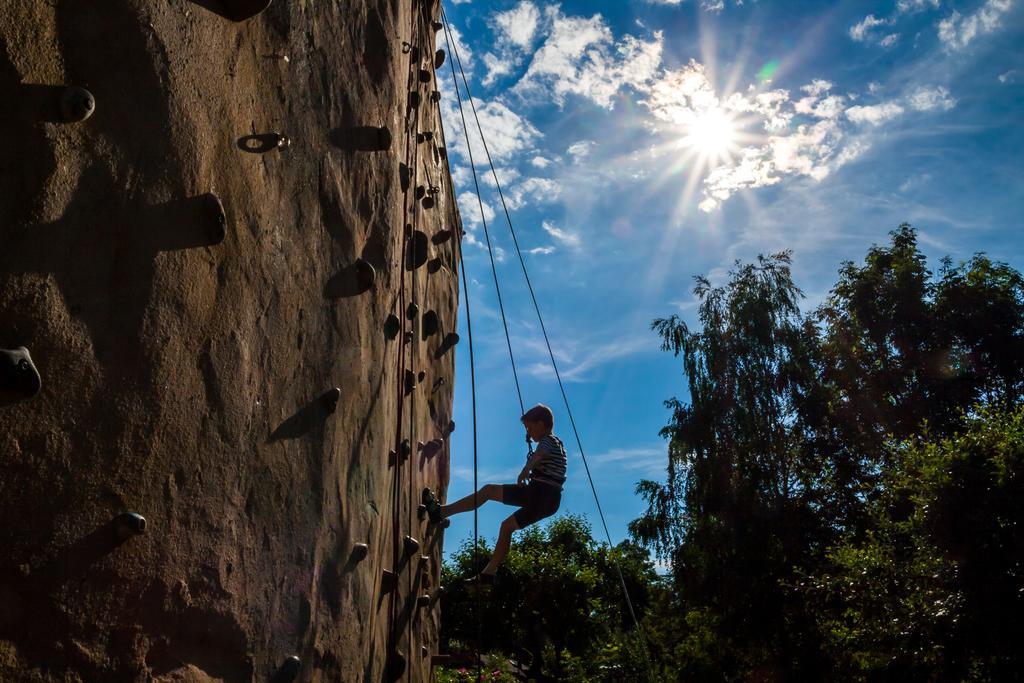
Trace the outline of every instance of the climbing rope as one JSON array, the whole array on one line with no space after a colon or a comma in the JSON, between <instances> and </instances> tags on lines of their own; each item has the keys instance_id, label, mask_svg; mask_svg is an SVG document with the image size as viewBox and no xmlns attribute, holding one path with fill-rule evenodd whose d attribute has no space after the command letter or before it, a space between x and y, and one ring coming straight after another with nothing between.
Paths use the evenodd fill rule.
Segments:
<instances>
[{"instance_id":1,"label":"climbing rope","mask_svg":"<svg viewBox=\"0 0 1024 683\"><path fill-rule=\"evenodd\" d=\"M477 497L479 488L478 479L478 443L477 408L475 382L475 360L469 297L468 279L461 244L461 225L458 231L453 237L454 248L461 273L466 313L467 337L470 360L472 431L473 469L473 566L479 572L479 502ZM482 601L481 591L477 589L475 599L476 643L475 660L477 672L477 681L481 681L482 671ZM504 312L499 291L498 298L521 411L525 411L517 375ZM452 50L448 24L446 18L443 23L446 45L451 55ZM442 141L446 144L440 107L438 102L438 119L441 124ZM449 192L453 208L457 206L453 186ZM498 283L493 257L491 263L497 289ZM451 178L450 161L446 153L445 161ZM456 95L460 98L460 112L461 110L461 97L456 83ZM465 131L465 117L462 124ZM483 211L481 206L481 217L483 220ZM476 184L476 176L474 171L474 181Z\"/></svg>"},{"instance_id":2,"label":"climbing rope","mask_svg":"<svg viewBox=\"0 0 1024 683\"><path fill-rule=\"evenodd\" d=\"M487 230L475 167L473 160L470 139L455 68L457 63L486 156L501 202L522 271L540 327L570 423L583 463L610 549L614 547L597 491L574 418L569 400L555 357L537 299L514 228L478 114L457 48L453 41L448 42L450 29L449 20L442 4L441 15L445 29L446 43L453 58L450 62L471 167L480 207L481 219L487 238L487 246L497 287L497 276L491 251L491 242ZM653 670L645 634L629 594L618 557L611 552L626 603L643 650L650 680L654 681ZM508 342L507 324L504 331ZM476 466L474 454L474 471Z\"/></svg>"},{"instance_id":3,"label":"climbing rope","mask_svg":"<svg viewBox=\"0 0 1024 683\"><path fill-rule=\"evenodd\" d=\"M466 135L467 148L479 207L481 222L485 236L491 269L510 360L521 415L525 413L525 408L520 385L505 312L487 221L484 212L480 189L471 147L468 136L468 129L463 108L461 95L456 77L454 60L448 60L450 65L464 131ZM452 47L455 40L449 40L449 26L442 7L446 45L452 55Z\"/></svg>"}]
</instances>

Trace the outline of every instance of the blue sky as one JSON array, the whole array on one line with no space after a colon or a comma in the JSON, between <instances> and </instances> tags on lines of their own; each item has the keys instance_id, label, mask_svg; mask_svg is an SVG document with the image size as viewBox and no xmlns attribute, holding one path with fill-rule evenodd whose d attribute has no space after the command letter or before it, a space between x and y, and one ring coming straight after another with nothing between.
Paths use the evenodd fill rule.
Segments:
<instances>
[{"instance_id":1,"label":"blue sky","mask_svg":"<svg viewBox=\"0 0 1024 683\"><path fill-rule=\"evenodd\" d=\"M1024 1L887 0L883 2L793 2L718 0L619 0L557 3L467 0L445 5L553 344L614 542L643 508L633 488L642 477L663 480L667 449L657 433L669 417L662 401L687 395L679 361L660 351L649 322L674 313L693 320L692 276L703 273L720 283L733 262L784 249L794 249L794 274L811 308L827 294L842 260L859 259L903 220L913 224L933 265L945 254L961 260L980 250L1024 269L1020 216L1024 213L1022 107L1024 93ZM445 128L463 220L477 360L480 483L513 481L526 456L518 407L448 64L440 77ZM589 515L598 532L596 510L500 207L476 134L469 135L473 148L526 403L545 402L555 410L556 430L570 450L570 476L561 510ZM464 323L461 319L449 501L471 492L472 472L469 372ZM509 509L492 502L481 509L481 532L492 540ZM472 516L456 517L446 537L449 554L472 531Z\"/></svg>"}]
</instances>

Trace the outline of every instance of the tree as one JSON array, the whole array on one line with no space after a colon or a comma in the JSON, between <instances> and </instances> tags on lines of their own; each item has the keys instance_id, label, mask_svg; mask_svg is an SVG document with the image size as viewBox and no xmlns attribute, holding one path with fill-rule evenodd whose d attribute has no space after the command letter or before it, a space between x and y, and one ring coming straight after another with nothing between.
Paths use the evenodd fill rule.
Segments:
<instances>
[{"instance_id":1,"label":"tree","mask_svg":"<svg viewBox=\"0 0 1024 683\"><path fill-rule=\"evenodd\" d=\"M699 331L675 317L653 321L665 349L682 358L690 399L667 401L672 417L662 433L668 440L668 482L640 482L637 488L649 507L630 527L633 538L671 562L681 616L677 667L691 678L730 679L826 678L854 671L835 646L842 628L871 630L871 605L885 603L882 584L865 589L842 608L861 614L851 623L822 615L839 602L819 600L822 591L839 588L822 578L817 593L809 590L815 577L842 575L870 549L875 560L895 561L883 551L894 538L893 525L878 515L878 501L908 495L892 489L905 456L892 446L925 434L936 443L956 437L966 416L985 414L988 405L1019 406L1024 388L1024 281L1016 270L980 254L957 266L945 259L937 277L929 270L912 227L901 224L888 245L871 247L862 264L844 263L826 303L806 316L798 308L800 294L790 275L788 252L758 259L754 264L736 264L725 286L713 287L706 278L697 278ZM982 514L964 527L985 534L996 513L981 505ZM959 630L957 646L981 651L967 631ZM885 647L866 645L861 660L887 656ZM937 546L920 548L920 561L939 556ZM941 536L918 534L917 541L939 544ZM913 590L909 582L886 584L889 590Z\"/></svg>"},{"instance_id":2,"label":"tree","mask_svg":"<svg viewBox=\"0 0 1024 683\"><path fill-rule=\"evenodd\" d=\"M845 680L876 680L881 677L915 680L1011 680L1024 668L1024 652L1019 648L1024 634L1019 617L1024 605L1024 440L1024 408L1009 409L981 408L964 421L961 434L939 439L928 433L890 446L892 466L882 475L881 494L869 505L870 529L860 537L851 536L828 551L828 566L802 584L827 636L832 657Z\"/></svg>"},{"instance_id":3,"label":"tree","mask_svg":"<svg viewBox=\"0 0 1024 683\"><path fill-rule=\"evenodd\" d=\"M742 678L757 670L772 675L811 673L814 663L794 621L806 621L797 606L790 606L781 585L817 530L809 505L813 491L800 461L803 426L796 411L796 399L811 372L807 342L814 337L797 308L801 294L791 279L789 253L781 253L733 268L727 285L713 288L707 279L698 276L695 291L702 330L694 332L678 316L656 320L652 326L662 337L663 347L681 357L689 389L689 404L670 399L671 421L661 434L669 439L669 478L665 486L643 481L637 491L648 500L649 512L630 526L635 537L672 561L677 589L687 612L685 620L723 635L716 644L715 661L706 667L719 677Z\"/></svg>"},{"instance_id":4,"label":"tree","mask_svg":"<svg viewBox=\"0 0 1024 683\"><path fill-rule=\"evenodd\" d=\"M617 559L633 602L641 618L656 595L664 595L646 550L628 541L611 548L595 541L586 519L576 515L561 515L545 525L528 527L517 536L491 590L477 602L477 596L465 588L462 580L475 574L489 559L490 549L482 539L474 562L473 542L469 538L442 568L442 582L448 589L442 601L443 645L451 649L474 649L477 637L476 605L481 607L483 652L499 652L521 661L532 661L531 674L539 679L594 680L646 680L644 654L637 643L615 565Z\"/></svg>"}]
</instances>

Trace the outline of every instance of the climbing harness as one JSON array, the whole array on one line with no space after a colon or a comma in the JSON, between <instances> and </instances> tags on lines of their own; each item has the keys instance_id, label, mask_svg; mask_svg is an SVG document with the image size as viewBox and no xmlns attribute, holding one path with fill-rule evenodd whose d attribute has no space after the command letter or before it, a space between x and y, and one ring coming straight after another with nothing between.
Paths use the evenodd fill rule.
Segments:
<instances>
[{"instance_id":1,"label":"climbing harness","mask_svg":"<svg viewBox=\"0 0 1024 683\"><path fill-rule=\"evenodd\" d=\"M442 4L441 17L444 26L446 45L451 56L450 65L472 173L479 206L481 223L483 227L506 338L511 359L512 355L511 343L501 298L491 241L483 208L482 200L472 152L472 147L457 75L455 70L457 66L473 115L502 206L520 265L540 327L570 423L583 463L601 521L610 549L614 547L577 427L573 415L571 407L551 345L536 296L515 231L471 92L456 45L450 37L451 29L447 15ZM618 558L612 554L622 591L644 653L648 676L653 681L653 670L644 630L637 617ZM474 491L476 487L476 470L477 466L476 447L474 438ZM512 364L518 394L519 387L513 358ZM476 531L474 527L474 548L477 542ZM463 277L465 286L465 267L463 263ZM522 398L520 393L519 398L522 409ZM474 393L474 417L475 413L475 397ZM467 308L467 326L469 314Z\"/></svg>"}]
</instances>

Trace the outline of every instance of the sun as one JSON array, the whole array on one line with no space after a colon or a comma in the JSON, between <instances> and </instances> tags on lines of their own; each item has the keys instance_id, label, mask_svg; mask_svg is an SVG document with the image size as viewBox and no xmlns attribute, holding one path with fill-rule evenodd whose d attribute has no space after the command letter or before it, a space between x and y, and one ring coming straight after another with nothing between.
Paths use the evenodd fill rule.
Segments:
<instances>
[{"instance_id":1,"label":"sun","mask_svg":"<svg viewBox=\"0 0 1024 683\"><path fill-rule=\"evenodd\" d=\"M701 112L685 124L685 135L680 142L681 146L693 149L705 161L713 164L728 159L735 150L737 141L737 126L733 115L719 107L711 107Z\"/></svg>"}]
</instances>

